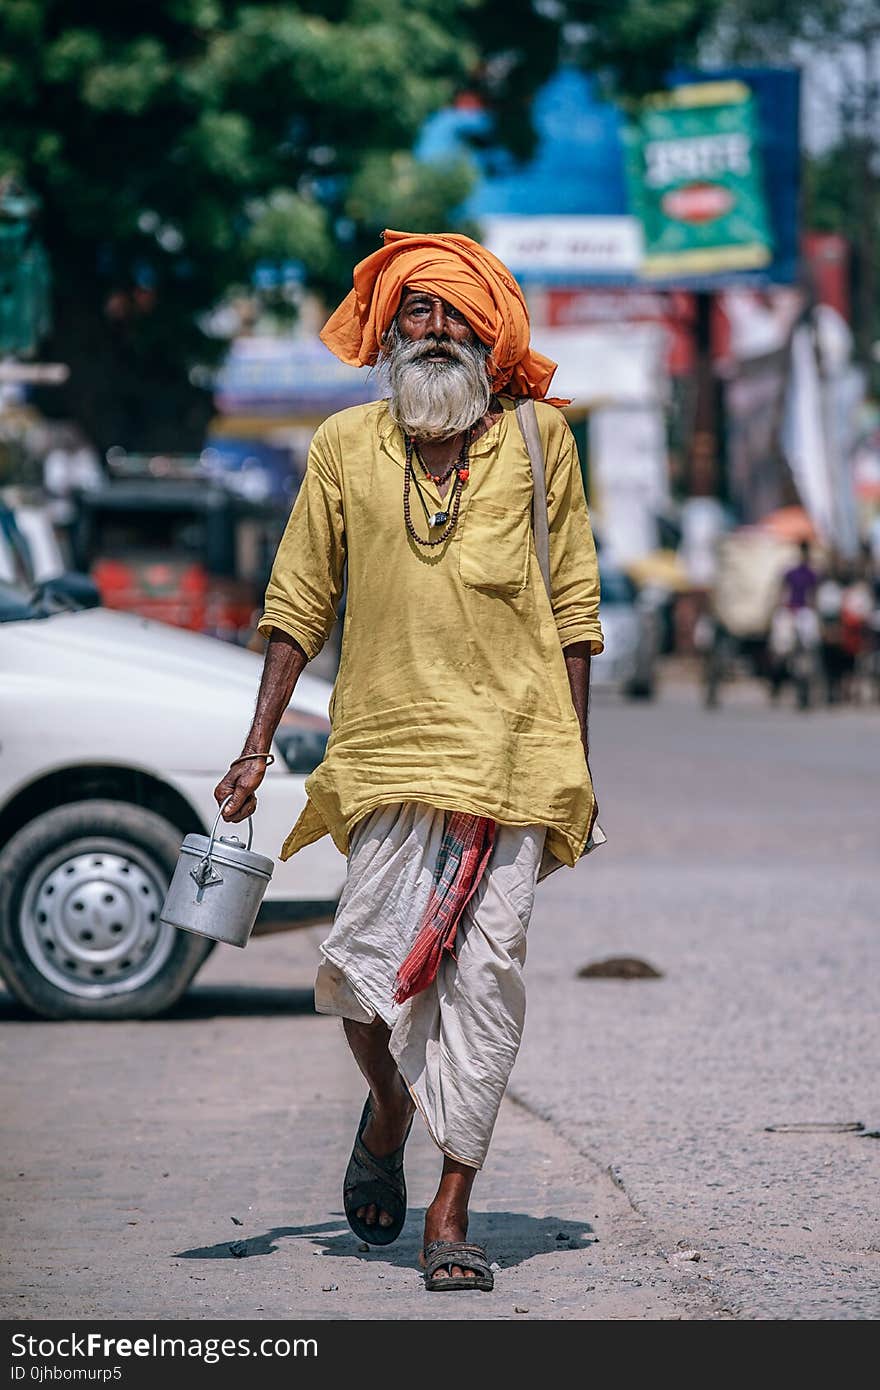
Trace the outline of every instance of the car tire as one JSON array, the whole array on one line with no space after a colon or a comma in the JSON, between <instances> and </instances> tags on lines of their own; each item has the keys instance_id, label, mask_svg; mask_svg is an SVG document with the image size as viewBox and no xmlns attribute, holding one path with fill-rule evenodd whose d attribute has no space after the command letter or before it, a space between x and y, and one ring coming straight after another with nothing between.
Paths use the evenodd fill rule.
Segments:
<instances>
[{"instance_id":1,"label":"car tire","mask_svg":"<svg viewBox=\"0 0 880 1390\"><path fill-rule=\"evenodd\" d=\"M31 1011L47 1019L142 1019L158 1015L179 1000L215 943L159 922L159 912L178 857L182 835L170 822L147 808L110 800L88 800L62 806L39 815L15 834L0 852L0 967L11 992Z\"/></svg>"}]
</instances>

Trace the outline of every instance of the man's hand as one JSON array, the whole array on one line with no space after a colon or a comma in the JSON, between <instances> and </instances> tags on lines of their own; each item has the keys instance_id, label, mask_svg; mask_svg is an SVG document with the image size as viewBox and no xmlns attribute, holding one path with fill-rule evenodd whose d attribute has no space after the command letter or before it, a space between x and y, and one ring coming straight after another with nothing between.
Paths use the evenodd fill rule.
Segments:
<instances>
[{"instance_id":1,"label":"man's hand","mask_svg":"<svg viewBox=\"0 0 880 1390\"><path fill-rule=\"evenodd\" d=\"M223 820L237 823L255 814L257 803L255 793L265 776L266 758L254 758L231 766L226 774L214 789L214 796L219 806L231 795L232 799L223 812Z\"/></svg>"}]
</instances>

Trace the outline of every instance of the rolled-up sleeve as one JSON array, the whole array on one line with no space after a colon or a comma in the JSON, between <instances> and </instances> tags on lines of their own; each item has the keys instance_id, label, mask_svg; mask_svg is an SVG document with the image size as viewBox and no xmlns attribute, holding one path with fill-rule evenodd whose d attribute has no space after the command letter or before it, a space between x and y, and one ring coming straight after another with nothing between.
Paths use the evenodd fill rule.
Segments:
<instances>
[{"instance_id":1,"label":"rolled-up sleeve","mask_svg":"<svg viewBox=\"0 0 880 1390\"><path fill-rule=\"evenodd\" d=\"M576 444L566 422L559 434L559 445L554 458L552 442L549 447L546 467L549 526L551 583L551 603L561 644L564 648L583 640L589 642L592 654L599 654L605 646L599 616L600 586L596 550L583 485Z\"/></svg>"},{"instance_id":2,"label":"rolled-up sleeve","mask_svg":"<svg viewBox=\"0 0 880 1390\"><path fill-rule=\"evenodd\" d=\"M279 628L297 641L311 661L321 651L333 627L342 591L346 556L346 544L342 492L339 477L322 427L312 441L304 478L276 554L265 596L264 610L258 625L259 632L269 638L273 628Z\"/></svg>"}]
</instances>

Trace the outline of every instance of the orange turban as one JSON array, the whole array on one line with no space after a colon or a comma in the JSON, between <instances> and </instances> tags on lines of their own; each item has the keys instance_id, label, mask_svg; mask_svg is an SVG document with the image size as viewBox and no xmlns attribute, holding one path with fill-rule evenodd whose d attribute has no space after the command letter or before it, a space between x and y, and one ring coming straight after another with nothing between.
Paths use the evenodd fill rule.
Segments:
<instances>
[{"instance_id":1,"label":"orange turban","mask_svg":"<svg viewBox=\"0 0 880 1390\"><path fill-rule=\"evenodd\" d=\"M545 398L557 364L529 348L529 315L520 289L510 272L495 256L467 236L452 234L422 235L385 230L383 247L360 262L354 269L354 287L327 322L319 337L338 358L352 366L372 365L378 360L383 336L397 314L403 286L440 295L465 315L474 332L491 350L489 365L493 391L507 387L511 395Z\"/></svg>"}]
</instances>

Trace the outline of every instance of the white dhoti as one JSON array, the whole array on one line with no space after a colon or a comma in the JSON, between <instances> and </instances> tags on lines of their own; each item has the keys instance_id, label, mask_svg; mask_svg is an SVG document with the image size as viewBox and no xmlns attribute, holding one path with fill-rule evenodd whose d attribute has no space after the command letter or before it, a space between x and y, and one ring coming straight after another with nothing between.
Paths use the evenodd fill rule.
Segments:
<instances>
[{"instance_id":1,"label":"white dhoti","mask_svg":"<svg viewBox=\"0 0 880 1390\"><path fill-rule=\"evenodd\" d=\"M317 1010L367 1023L379 1016L391 1029L390 1050L436 1145L450 1157L478 1169L484 1162L499 1109L521 1041L525 1012L524 966L527 931L544 844L544 826L498 827L487 869L457 928L454 960L445 951L435 982L400 1006L393 1001L396 974L417 935L428 902L447 813L418 802L381 807L358 823L351 837L347 879L330 935L320 948L324 958L317 975L315 995Z\"/></svg>"}]
</instances>

